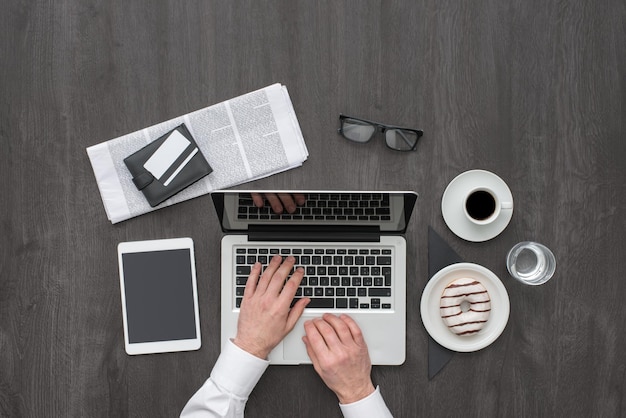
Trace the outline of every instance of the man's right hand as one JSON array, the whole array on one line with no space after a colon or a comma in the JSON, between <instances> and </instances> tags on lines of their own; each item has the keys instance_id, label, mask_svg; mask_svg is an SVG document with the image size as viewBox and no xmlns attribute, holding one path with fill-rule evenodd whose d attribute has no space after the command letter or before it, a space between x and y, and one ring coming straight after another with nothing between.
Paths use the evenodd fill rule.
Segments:
<instances>
[{"instance_id":1,"label":"man's right hand","mask_svg":"<svg viewBox=\"0 0 626 418\"><path fill-rule=\"evenodd\" d=\"M354 320L345 314L338 317L327 313L323 317L305 322L304 326L306 334L303 338L309 356L316 371L328 387L335 393L342 404L352 403L367 397L375 391L371 378L371 362L366 344L360 329Z\"/></svg>"}]
</instances>

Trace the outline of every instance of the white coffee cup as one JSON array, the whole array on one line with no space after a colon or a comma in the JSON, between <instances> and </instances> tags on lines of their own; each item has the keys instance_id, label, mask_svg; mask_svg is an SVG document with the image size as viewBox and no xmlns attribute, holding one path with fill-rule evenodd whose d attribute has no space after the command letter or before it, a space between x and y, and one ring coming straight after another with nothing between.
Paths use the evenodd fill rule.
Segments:
<instances>
[{"instance_id":1,"label":"white coffee cup","mask_svg":"<svg viewBox=\"0 0 626 418\"><path fill-rule=\"evenodd\" d=\"M513 210L513 201L501 201L497 194L491 189L487 187L476 187L468 192L464 200L463 210L468 220L477 225L487 225L495 221L503 210Z\"/></svg>"}]
</instances>

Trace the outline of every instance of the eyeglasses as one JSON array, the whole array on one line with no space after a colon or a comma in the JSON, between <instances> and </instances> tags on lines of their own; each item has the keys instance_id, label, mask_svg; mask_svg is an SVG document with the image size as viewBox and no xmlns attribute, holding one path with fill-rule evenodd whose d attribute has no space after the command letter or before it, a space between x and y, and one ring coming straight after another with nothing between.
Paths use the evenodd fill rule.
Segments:
<instances>
[{"instance_id":1,"label":"eyeglasses","mask_svg":"<svg viewBox=\"0 0 626 418\"><path fill-rule=\"evenodd\" d=\"M401 151L411 151L415 150L419 139L423 134L422 130L411 129L388 125L362 119L347 116L340 113L340 119L341 125L338 131L343 137L354 142L365 143L372 139L378 131L385 134L385 142L388 147L394 150Z\"/></svg>"}]
</instances>

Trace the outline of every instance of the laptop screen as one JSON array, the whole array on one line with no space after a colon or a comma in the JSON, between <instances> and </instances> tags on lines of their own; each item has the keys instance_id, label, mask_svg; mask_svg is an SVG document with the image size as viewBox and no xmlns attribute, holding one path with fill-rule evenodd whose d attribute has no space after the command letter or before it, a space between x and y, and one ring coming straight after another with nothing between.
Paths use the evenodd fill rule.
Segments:
<instances>
[{"instance_id":1,"label":"laptop screen","mask_svg":"<svg viewBox=\"0 0 626 418\"><path fill-rule=\"evenodd\" d=\"M235 191L217 191L211 193L223 232L247 232L261 228L293 228L297 226L304 226L308 229L317 227L335 230L362 228L390 234L405 232L418 195L414 192L352 191L284 191L270 190L248 191L233 190Z\"/></svg>"}]
</instances>

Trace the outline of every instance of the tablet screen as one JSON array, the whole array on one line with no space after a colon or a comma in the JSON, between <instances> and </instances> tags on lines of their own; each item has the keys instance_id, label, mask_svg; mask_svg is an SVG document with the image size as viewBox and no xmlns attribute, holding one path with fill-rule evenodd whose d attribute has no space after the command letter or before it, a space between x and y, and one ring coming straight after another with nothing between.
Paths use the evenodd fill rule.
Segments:
<instances>
[{"instance_id":1,"label":"tablet screen","mask_svg":"<svg viewBox=\"0 0 626 418\"><path fill-rule=\"evenodd\" d=\"M152 342L193 339L197 338L196 329L193 281L190 249L173 249L173 250L121 253L123 267L128 339L130 344Z\"/></svg>"}]
</instances>

